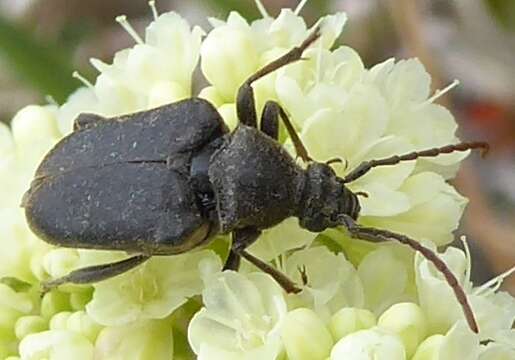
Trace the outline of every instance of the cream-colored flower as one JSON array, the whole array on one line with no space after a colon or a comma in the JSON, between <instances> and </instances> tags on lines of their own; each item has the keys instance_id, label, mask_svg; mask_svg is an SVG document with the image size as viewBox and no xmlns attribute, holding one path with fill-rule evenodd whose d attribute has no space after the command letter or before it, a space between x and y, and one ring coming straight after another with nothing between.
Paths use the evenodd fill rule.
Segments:
<instances>
[{"instance_id":1,"label":"cream-colored flower","mask_svg":"<svg viewBox=\"0 0 515 360\"><path fill-rule=\"evenodd\" d=\"M281 335L289 360L325 360L329 355L333 344L333 340L328 329L322 321L313 310L305 308L298 308L288 313L285 318L282 328Z\"/></svg>"},{"instance_id":2,"label":"cream-colored flower","mask_svg":"<svg viewBox=\"0 0 515 360\"><path fill-rule=\"evenodd\" d=\"M188 331L188 339L193 350L197 355L199 360L236 359L248 360L269 359L275 359L282 349L280 334L281 326L287 311L287 306L282 290L272 278L262 273L253 273L246 275L229 271L205 276L206 285L202 295L204 306L191 320Z\"/></svg>"},{"instance_id":3,"label":"cream-colored flower","mask_svg":"<svg viewBox=\"0 0 515 360\"><path fill-rule=\"evenodd\" d=\"M363 285L355 268L347 261L342 253L336 254L330 252L326 247L318 246L296 252L287 258L284 268L286 274L298 284L303 284L302 273L306 276L308 283L303 287L303 291L297 295L290 295L288 299L291 306L302 306L314 309L324 320L328 321L333 313L344 307L361 307L365 304Z\"/></svg>"},{"instance_id":4,"label":"cream-colored flower","mask_svg":"<svg viewBox=\"0 0 515 360\"><path fill-rule=\"evenodd\" d=\"M456 276L466 292L477 320L480 331L480 340L488 340L495 339L501 333L510 329L515 319L515 299L510 295L504 292L495 292L504 276L498 278L482 286L474 288L470 282L470 258L462 251L456 248L449 248L443 253L439 254ZM420 304L427 317L430 331L436 333L442 333L447 331L459 320L463 319L462 310L451 289L440 273L425 259L417 254L415 263L416 275L416 282Z\"/></svg>"},{"instance_id":5,"label":"cream-colored flower","mask_svg":"<svg viewBox=\"0 0 515 360\"><path fill-rule=\"evenodd\" d=\"M76 332L67 330L50 330L33 334L26 337L21 341L20 348L20 355L22 360L42 360L46 359L53 360L67 360L71 358L79 360L89 360L93 359L94 353L94 346L87 338Z\"/></svg>"},{"instance_id":6,"label":"cream-colored flower","mask_svg":"<svg viewBox=\"0 0 515 360\"><path fill-rule=\"evenodd\" d=\"M335 344L331 352L331 360L392 360L390 359L402 360L406 359L404 347L400 337L385 331L377 327L369 329L358 331L343 338Z\"/></svg>"},{"instance_id":7,"label":"cream-colored flower","mask_svg":"<svg viewBox=\"0 0 515 360\"><path fill-rule=\"evenodd\" d=\"M126 324L140 320L151 319L162 319L166 317L192 297L201 293L203 288L201 277L202 271L217 272L222 268L219 257L210 251L200 251L171 257L155 257L131 271L108 280L93 285L95 289L92 300L87 304L86 309L89 315L97 322L104 325L115 326Z\"/></svg>"},{"instance_id":8,"label":"cream-colored flower","mask_svg":"<svg viewBox=\"0 0 515 360\"><path fill-rule=\"evenodd\" d=\"M105 327L99 334L95 342L94 359L125 360L139 360L143 359L168 360L173 359L174 349L173 343L172 324L168 319L162 320L148 320L138 321L127 325L115 327Z\"/></svg>"}]
</instances>

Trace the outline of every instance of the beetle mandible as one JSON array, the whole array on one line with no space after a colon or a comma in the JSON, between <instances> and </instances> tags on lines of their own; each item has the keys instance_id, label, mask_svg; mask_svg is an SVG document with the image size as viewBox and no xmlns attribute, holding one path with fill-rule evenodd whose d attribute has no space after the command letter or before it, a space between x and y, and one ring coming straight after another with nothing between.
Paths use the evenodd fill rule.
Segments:
<instances>
[{"instance_id":1,"label":"beetle mandible","mask_svg":"<svg viewBox=\"0 0 515 360\"><path fill-rule=\"evenodd\" d=\"M396 240L418 251L436 266L453 289L471 329L477 333L478 327L465 293L456 278L435 252L406 236L385 230L363 227L357 223L360 211L359 193L354 193L345 186L377 166L391 166L403 161L478 148L488 150L488 144L480 142L462 143L364 162L341 179L327 163L312 161L283 108L276 102L268 101L264 107L259 128L252 85L255 81L284 66L300 60L304 51L320 37L320 31L317 27L304 42L253 74L240 87L237 96L237 113L240 124L230 133L217 111L207 100L192 98L146 111L108 119L92 114L80 114L74 123L74 131L58 143L43 159L23 200L28 223L33 232L48 243L71 248L122 250L134 255L122 261L79 269L65 276L42 284L45 292L64 283L89 283L101 281L130 270L154 256L179 254L204 245L217 233L232 233L232 244L224 269L238 270L241 257L270 275L288 292L297 292L301 289L286 276L270 265L249 253L246 248L257 240L263 230L271 227L292 216L297 217L301 227L314 232L320 232L328 228L343 226L351 237L374 241ZM277 140L281 119L294 145L297 155L308 165L301 168Z\"/></svg>"}]
</instances>

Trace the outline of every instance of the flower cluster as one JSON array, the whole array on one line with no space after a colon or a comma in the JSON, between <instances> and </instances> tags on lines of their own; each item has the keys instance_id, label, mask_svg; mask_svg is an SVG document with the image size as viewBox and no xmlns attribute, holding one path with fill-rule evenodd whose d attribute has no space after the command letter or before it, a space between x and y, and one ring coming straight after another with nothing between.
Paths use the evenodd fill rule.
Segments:
<instances>
[{"instance_id":1,"label":"flower cluster","mask_svg":"<svg viewBox=\"0 0 515 360\"><path fill-rule=\"evenodd\" d=\"M235 97L239 85L255 71L303 41L311 31L297 10L284 9L275 19L264 12L263 18L250 23L234 12L226 20L210 19L213 28L207 34L175 13L156 14L142 40L122 16L118 19L135 39L136 46L117 52L111 65L92 59L93 66L100 72L96 80L77 90L63 105L27 106L14 117L10 128L0 123L0 228L0 358L32 360L87 359L267 359L274 360L459 359L498 360L515 358L515 336L512 327L515 316L515 301L509 294L497 291L503 276L477 288L469 281L470 259L469 253L450 247L440 254L458 278L470 300L481 330L477 335L469 329L450 287L429 261L396 243L374 244L349 238L345 232L332 229L316 235L300 228L294 218L266 231L250 251L301 284L305 274L307 281L299 294L287 294L267 275L244 263L242 272L220 271L227 251L227 238L219 237L206 249L170 257L153 258L130 272L90 286L64 285L40 298L39 282L67 274L73 269L123 259L124 253L54 248L39 240L29 229L19 205L37 165L47 151L72 130L73 119L84 111L109 117L143 110L197 95L212 102L231 129L237 125ZM342 176L362 161L457 142L455 119L430 95L430 78L419 60L388 60L367 70L353 48L333 47L346 22L345 14L339 13L319 19L322 37L305 52L303 60L287 66L254 83L259 114L267 100L277 100L289 114L311 156L320 162L340 156L343 164L334 164L335 171ZM466 154L462 152L376 169L352 184L350 189L367 193L359 223L408 234L434 248L450 244L467 200L445 181L453 176ZM192 74L198 64L210 85L192 95ZM291 142L281 130L280 142L294 153Z\"/></svg>"}]
</instances>

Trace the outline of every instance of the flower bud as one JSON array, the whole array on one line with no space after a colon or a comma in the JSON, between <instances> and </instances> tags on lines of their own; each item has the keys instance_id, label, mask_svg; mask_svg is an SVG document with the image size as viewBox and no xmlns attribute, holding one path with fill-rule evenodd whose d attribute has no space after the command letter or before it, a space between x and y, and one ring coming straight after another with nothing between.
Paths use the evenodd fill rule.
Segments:
<instances>
[{"instance_id":1,"label":"flower bud","mask_svg":"<svg viewBox=\"0 0 515 360\"><path fill-rule=\"evenodd\" d=\"M406 350L406 354L409 358L414 354L419 344L427 336L427 321L424 314L419 306L414 303L399 303L392 306L382 314L378 321L378 326L396 333L400 337L404 344Z\"/></svg>"},{"instance_id":2,"label":"flower bud","mask_svg":"<svg viewBox=\"0 0 515 360\"><path fill-rule=\"evenodd\" d=\"M72 249L59 248L51 251L44 256L43 263L44 267L47 272L52 278L56 278L67 274L76 268L78 264L79 258L78 254L76 250Z\"/></svg>"},{"instance_id":3,"label":"flower bud","mask_svg":"<svg viewBox=\"0 0 515 360\"><path fill-rule=\"evenodd\" d=\"M281 334L286 351L290 360L325 360L330 353L333 343L330 332L314 311L306 308L299 308L288 313L285 318Z\"/></svg>"},{"instance_id":4,"label":"flower bud","mask_svg":"<svg viewBox=\"0 0 515 360\"><path fill-rule=\"evenodd\" d=\"M29 145L35 141L53 139L59 137L59 132L57 126L55 114L51 106L45 106L29 105L19 111L14 117L12 121L12 130L15 141L20 144L25 145Z\"/></svg>"},{"instance_id":5,"label":"flower bud","mask_svg":"<svg viewBox=\"0 0 515 360\"><path fill-rule=\"evenodd\" d=\"M64 311L56 314L50 319L49 325L49 329L52 330L66 330L67 328L67 322L72 313L68 311Z\"/></svg>"},{"instance_id":6,"label":"flower bud","mask_svg":"<svg viewBox=\"0 0 515 360\"><path fill-rule=\"evenodd\" d=\"M93 345L85 338L81 335L72 331L60 330L51 330L29 335L22 340L19 347L19 351L22 359L27 360L38 360L42 359L61 360L66 360L70 359L79 360L88 360L93 359L94 349Z\"/></svg>"},{"instance_id":7,"label":"flower bud","mask_svg":"<svg viewBox=\"0 0 515 360\"><path fill-rule=\"evenodd\" d=\"M90 341L94 342L99 332L101 331L102 327L91 319L86 313L85 311L79 311L74 313L69 316L66 323L67 329L80 333L90 340Z\"/></svg>"},{"instance_id":8,"label":"flower bud","mask_svg":"<svg viewBox=\"0 0 515 360\"><path fill-rule=\"evenodd\" d=\"M439 360L439 351L441 347L445 337L442 335L438 334L429 337L424 340L417 348L412 360Z\"/></svg>"},{"instance_id":9,"label":"flower bud","mask_svg":"<svg viewBox=\"0 0 515 360\"><path fill-rule=\"evenodd\" d=\"M377 327L366 330L362 330L351 334L341 339L333 348L331 352L331 360L404 360L406 357L404 347L401 340L398 336L391 334L380 328Z\"/></svg>"},{"instance_id":10,"label":"flower bud","mask_svg":"<svg viewBox=\"0 0 515 360\"><path fill-rule=\"evenodd\" d=\"M29 316L25 316L21 317L16 321L15 328L15 333L17 338L21 340L22 339L30 334L39 332L43 331L47 329L47 321L43 317L35 315L31 315Z\"/></svg>"},{"instance_id":11,"label":"flower bud","mask_svg":"<svg viewBox=\"0 0 515 360\"><path fill-rule=\"evenodd\" d=\"M334 339L337 341L351 333L361 330L370 328L376 325L376 316L370 311L365 309L351 308L343 308L332 316L329 326Z\"/></svg>"},{"instance_id":12,"label":"flower bud","mask_svg":"<svg viewBox=\"0 0 515 360\"><path fill-rule=\"evenodd\" d=\"M172 326L167 320L151 320L149 321L138 321L124 326L108 327L103 329L98 336L95 345L95 358L102 359L113 359L136 360L143 359L164 360L173 358L173 345Z\"/></svg>"},{"instance_id":13,"label":"flower bud","mask_svg":"<svg viewBox=\"0 0 515 360\"><path fill-rule=\"evenodd\" d=\"M53 292L46 293L43 298L41 302L41 315L45 318L49 319L50 318L57 313L63 311L68 310L69 306L68 295L64 293L57 291L51 291Z\"/></svg>"}]
</instances>

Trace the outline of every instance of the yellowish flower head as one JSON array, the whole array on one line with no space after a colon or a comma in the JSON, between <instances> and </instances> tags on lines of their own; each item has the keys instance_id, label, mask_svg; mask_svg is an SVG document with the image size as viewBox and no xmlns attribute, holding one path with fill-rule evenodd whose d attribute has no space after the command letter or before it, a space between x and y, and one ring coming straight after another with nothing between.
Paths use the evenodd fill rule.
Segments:
<instances>
[{"instance_id":1,"label":"yellowish flower head","mask_svg":"<svg viewBox=\"0 0 515 360\"><path fill-rule=\"evenodd\" d=\"M471 333L449 285L426 259L397 244L376 244L350 239L346 233L334 228L318 235L301 229L293 217L265 232L249 251L278 269L302 286L300 294L287 294L268 275L243 262L241 273L220 270L227 251L227 237L217 237L211 248L169 257L156 257L126 274L92 285L64 285L41 298L38 292L40 282L64 275L77 268L119 260L127 254L115 252L53 248L30 232L19 205L40 160L61 138L71 132L74 119L84 111L109 117L132 113L195 96L210 100L231 128L237 127L235 98L239 85L258 69L302 42L316 25L320 25L322 38L304 53L303 60L268 75L254 84L258 114L268 99L278 101L285 109L312 157L322 162L339 156L344 163L332 165L341 177L362 161L457 142L455 120L450 112L433 101L439 96L430 94L430 77L418 59L389 60L366 69L357 51L337 41L348 18L343 12L330 15L309 26L299 14L302 6L294 10L284 9L274 18L261 7L263 18L250 22L234 11L225 19L210 19L211 29L202 30L174 12L157 15L141 37L122 16L117 19L135 39L135 46L117 52L109 64L92 58L98 77L73 93L63 105L26 106L14 117L10 128L0 123L0 358L15 360L105 359L314 360L353 360L384 359L445 360L450 359L499 360L515 358L515 336L511 328L515 317L514 297L496 290L504 276L476 288L470 281L470 256L453 246L439 253L463 285L479 322L480 334ZM351 189L369 194L360 198L362 209L361 224L407 234L434 249L450 243L467 201L445 180L452 178L466 154L452 154L375 169L351 185ZM209 85L192 94L192 73L198 66ZM291 141L282 130L279 141L293 154Z\"/></svg>"}]
</instances>

